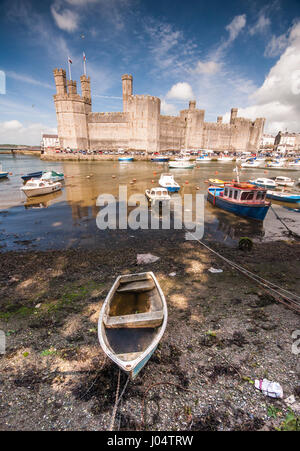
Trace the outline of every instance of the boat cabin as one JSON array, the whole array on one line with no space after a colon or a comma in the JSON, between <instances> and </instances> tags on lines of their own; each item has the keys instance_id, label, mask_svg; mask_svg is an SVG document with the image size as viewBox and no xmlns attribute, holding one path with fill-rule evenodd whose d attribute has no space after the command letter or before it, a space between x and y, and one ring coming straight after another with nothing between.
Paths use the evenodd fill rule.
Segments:
<instances>
[{"instance_id":1,"label":"boat cabin","mask_svg":"<svg viewBox=\"0 0 300 451\"><path fill-rule=\"evenodd\" d=\"M220 196L231 201L241 203L245 202L246 203L264 203L266 198L267 191L265 189L245 183L233 183L231 184L227 184L225 185L223 193L220 194Z\"/></svg>"},{"instance_id":2,"label":"boat cabin","mask_svg":"<svg viewBox=\"0 0 300 451\"><path fill-rule=\"evenodd\" d=\"M166 188L152 188L150 191L150 196L157 199L161 198L165 199L170 197Z\"/></svg>"}]
</instances>

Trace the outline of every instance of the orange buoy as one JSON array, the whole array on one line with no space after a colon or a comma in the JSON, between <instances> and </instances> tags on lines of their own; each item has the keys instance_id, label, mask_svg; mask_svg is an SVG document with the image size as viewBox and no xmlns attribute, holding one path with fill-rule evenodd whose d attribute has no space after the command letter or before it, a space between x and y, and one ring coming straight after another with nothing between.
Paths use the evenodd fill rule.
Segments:
<instances>
[{"instance_id":1,"label":"orange buoy","mask_svg":"<svg viewBox=\"0 0 300 451\"><path fill-rule=\"evenodd\" d=\"M186 180L185 183L186 184L190 183Z\"/></svg>"},{"instance_id":2,"label":"orange buoy","mask_svg":"<svg viewBox=\"0 0 300 451\"><path fill-rule=\"evenodd\" d=\"M136 181L135 177L133 180L132 178L133 182L137 182Z\"/></svg>"},{"instance_id":3,"label":"orange buoy","mask_svg":"<svg viewBox=\"0 0 300 451\"><path fill-rule=\"evenodd\" d=\"M219 174L218 173L218 171L215 171L215 175Z\"/></svg>"},{"instance_id":4,"label":"orange buoy","mask_svg":"<svg viewBox=\"0 0 300 451\"><path fill-rule=\"evenodd\" d=\"M156 175L156 171L155 172L154 170L153 175Z\"/></svg>"},{"instance_id":5,"label":"orange buoy","mask_svg":"<svg viewBox=\"0 0 300 451\"><path fill-rule=\"evenodd\" d=\"M150 182L154 183L156 181L153 180Z\"/></svg>"}]
</instances>

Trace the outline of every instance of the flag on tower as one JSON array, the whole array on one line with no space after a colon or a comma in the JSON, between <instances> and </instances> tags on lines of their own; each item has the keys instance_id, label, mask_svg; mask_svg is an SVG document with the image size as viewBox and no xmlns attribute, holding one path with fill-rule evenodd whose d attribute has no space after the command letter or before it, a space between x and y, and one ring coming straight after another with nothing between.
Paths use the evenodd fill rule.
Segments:
<instances>
[{"instance_id":1,"label":"flag on tower","mask_svg":"<svg viewBox=\"0 0 300 451\"><path fill-rule=\"evenodd\" d=\"M68 57L68 62L72 64L72 61L70 57Z\"/></svg>"},{"instance_id":2,"label":"flag on tower","mask_svg":"<svg viewBox=\"0 0 300 451\"><path fill-rule=\"evenodd\" d=\"M71 72L71 67L72 61L70 57L68 57L68 65L69 73L69 77L70 81L72 79Z\"/></svg>"}]
</instances>

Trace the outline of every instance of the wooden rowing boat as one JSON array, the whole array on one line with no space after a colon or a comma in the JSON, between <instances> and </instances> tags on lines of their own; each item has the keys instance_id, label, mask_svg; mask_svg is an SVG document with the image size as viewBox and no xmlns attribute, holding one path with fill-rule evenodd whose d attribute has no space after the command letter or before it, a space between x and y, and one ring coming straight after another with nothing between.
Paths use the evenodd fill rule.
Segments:
<instances>
[{"instance_id":1,"label":"wooden rowing boat","mask_svg":"<svg viewBox=\"0 0 300 451\"><path fill-rule=\"evenodd\" d=\"M98 325L98 335L100 344L106 355L133 379L145 365L154 352L164 333L167 322L167 306L164 295L155 276L151 271L132 275L122 275L117 278L106 298L100 313Z\"/></svg>"}]
</instances>

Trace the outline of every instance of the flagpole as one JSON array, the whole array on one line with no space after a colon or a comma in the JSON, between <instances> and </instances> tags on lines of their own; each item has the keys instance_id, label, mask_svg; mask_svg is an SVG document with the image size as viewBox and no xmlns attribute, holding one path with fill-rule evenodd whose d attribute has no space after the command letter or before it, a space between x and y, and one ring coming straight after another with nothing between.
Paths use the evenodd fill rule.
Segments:
<instances>
[{"instance_id":1,"label":"flagpole","mask_svg":"<svg viewBox=\"0 0 300 451\"><path fill-rule=\"evenodd\" d=\"M69 75L69 79L72 80L71 72L70 57L68 57L68 61Z\"/></svg>"},{"instance_id":2,"label":"flagpole","mask_svg":"<svg viewBox=\"0 0 300 451\"><path fill-rule=\"evenodd\" d=\"M83 61L84 73L85 77L87 75L86 72L86 57L84 51L83 53Z\"/></svg>"}]
</instances>

